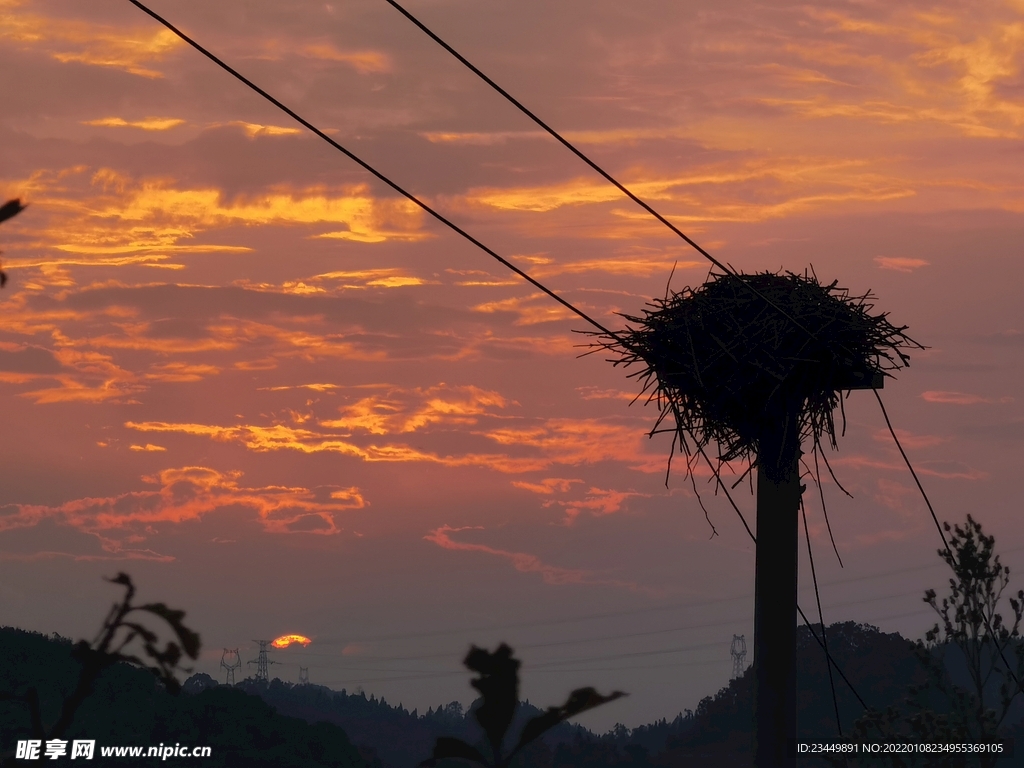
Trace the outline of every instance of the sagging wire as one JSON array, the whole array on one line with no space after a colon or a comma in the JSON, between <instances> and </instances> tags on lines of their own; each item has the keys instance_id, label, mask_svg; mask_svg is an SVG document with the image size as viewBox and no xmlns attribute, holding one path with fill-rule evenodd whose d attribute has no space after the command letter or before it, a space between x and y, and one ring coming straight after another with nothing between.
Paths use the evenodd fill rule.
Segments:
<instances>
[{"instance_id":1,"label":"sagging wire","mask_svg":"<svg viewBox=\"0 0 1024 768\"><path fill-rule=\"evenodd\" d=\"M503 88L495 82L395 0L384 0L446 51L551 136L622 193L683 240L713 265L732 277L739 276L734 267L717 259L645 201L630 190ZM813 339L817 338L815 333L797 321L755 287L744 283L748 290Z\"/></svg>"},{"instance_id":2,"label":"sagging wire","mask_svg":"<svg viewBox=\"0 0 1024 768\"><path fill-rule=\"evenodd\" d=\"M814 479L818 490L824 518L831 543L838 561L841 568L845 568L838 550L829 521L820 473L818 458L820 447L819 441L815 440L812 450L814 458Z\"/></svg>"},{"instance_id":3,"label":"sagging wire","mask_svg":"<svg viewBox=\"0 0 1024 768\"><path fill-rule=\"evenodd\" d=\"M265 99L397 192L412 202L431 216L457 233L525 280L602 332L614 338L619 336L558 295L509 261L505 259L464 230L349 150L233 68L214 54L206 49L168 21L137 0L127 0L161 24L182 40Z\"/></svg>"},{"instance_id":4,"label":"sagging wire","mask_svg":"<svg viewBox=\"0 0 1024 768\"><path fill-rule=\"evenodd\" d=\"M828 664L834 668L851 692L865 711L870 709L855 687L829 652L823 640L819 638L813 626L800 606L796 604L797 611L813 637L825 654ZM696 448L699 453L707 464L730 504L738 516L749 536L756 546L757 540L742 512L730 494L727 486L721 478L718 471L707 455L703 447L698 444Z\"/></svg>"},{"instance_id":5,"label":"sagging wire","mask_svg":"<svg viewBox=\"0 0 1024 768\"><path fill-rule=\"evenodd\" d=\"M812 578L822 634L822 642L827 656L827 637L815 568L805 508L801 496L800 508L805 534L806 543ZM827 668L837 727L840 737L844 736L840 717L831 664L826 664Z\"/></svg>"},{"instance_id":6,"label":"sagging wire","mask_svg":"<svg viewBox=\"0 0 1024 768\"><path fill-rule=\"evenodd\" d=\"M889 432L919 490L928 510L939 533L946 554L953 565L957 565L957 560L950 548L941 525L928 496L902 445L892 424L881 397L877 390L873 390ZM993 639L993 643L1007 672L1017 687L1016 693L1024 693L1024 686L1010 665L1004 652L1004 647L998 642L996 633L988 617L982 614L987 630Z\"/></svg>"}]
</instances>

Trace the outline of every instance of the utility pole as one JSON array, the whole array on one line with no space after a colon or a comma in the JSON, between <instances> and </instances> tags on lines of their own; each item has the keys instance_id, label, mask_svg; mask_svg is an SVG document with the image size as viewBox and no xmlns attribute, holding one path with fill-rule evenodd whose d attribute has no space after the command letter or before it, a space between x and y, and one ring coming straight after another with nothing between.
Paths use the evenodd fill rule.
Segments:
<instances>
[{"instance_id":1,"label":"utility pole","mask_svg":"<svg viewBox=\"0 0 1024 768\"><path fill-rule=\"evenodd\" d=\"M253 640L258 644L259 648L257 659L248 661L247 664L256 664L257 668L255 678L256 683L269 683L269 664L279 663L268 659L268 647L271 641L265 640Z\"/></svg>"},{"instance_id":2,"label":"utility pole","mask_svg":"<svg viewBox=\"0 0 1024 768\"><path fill-rule=\"evenodd\" d=\"M755 738L755 767L760 768L788 768L795 765L794 757L789 754L789 743L796 740L796 652L799 516L801 497L805 488L800 481L799 461L802 454L800 440L800 412L803 400L797 395L787 398L792 406L773 427L760 433L757 457L755 585L754 610ZM852 370L839 382L842 390L883 388L884 380L882 374Z\"/></svg>"},{"instance_id":3,"label":"utility pole","mask_svg":"<svg viewBox=\"0 0 1024 768\"><path fill-rule=\"evenodd\" d=\"M678 445L686 455L690 480L698 459L703 459L724 491L719 469L728 462L747 461L757 474L755 556L754 655L755 738L754 761L755 768L792 768L796 763L790 745L796 738L796 653L798 518L803 489L799 473L802 438L811 441L815 452L825 443L836 448L835 412L841 412L844 391L882 388L885 377L909 364L907 350L924 348L881 314L873 314L872 294L855 295L834 282L823 285L813 273L740 273L722 268L703 284L652 300L641 316L623 316L632 325L620 333L603 330L594 346L613 352L612 365L644 365L638 373L644 392L662 410L650 434L669 430L659 426L670 417L675 421L673 452ZM718 468L707 451L717 451Z\"/></svg>"},{"instance_id":4,"label":"utility pole","mask_svg":"<svg viewBox=\"0 0 1024 768\"><path fill-rule=\"evenodd\" d=\"M732 641L730 651L733 662L733 669L731 679L738 679L744 674L745 668L745 660L747 651L745 639L745 635L734 635Z\"/></svg>"},{"instance_id":5,"label":"utility pole","mask_svg":"<svg viewBox=\"0 0 1024 768\"><path fill-rule=\"evenodd\" d=\"M224 648L220 666L225 670L226 676L226 685L235 685L235 670L240 669L242 665L239 654L238 649L232 649Z\"/></svg>"},{"instance_id":6,"label":"utility pole","mask_svg":"<svg viewBox=\"0 0 1024 768\"><path fill-rule=\"evenodd\" d=\"M788 741L796 738L796 654L798 543L798 515L802 489L799 476L800 443L797 412L791 412L777 430L767 431L762 435L757 458L755 584L754 613L755 734L755 765L759 768L778 768L795 765L788 753Z\"/></svg>"}]
</instances>

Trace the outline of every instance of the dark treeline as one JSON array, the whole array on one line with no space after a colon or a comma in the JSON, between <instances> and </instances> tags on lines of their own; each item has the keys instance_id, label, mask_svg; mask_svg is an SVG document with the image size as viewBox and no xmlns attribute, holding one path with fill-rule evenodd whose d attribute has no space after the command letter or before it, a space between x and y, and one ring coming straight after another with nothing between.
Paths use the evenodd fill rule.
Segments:
<instances>
[{"instance_id":1,"label":"dark treeline","mask_svg":"<svg viewBox=\"0 0 1024 768\"><path fill-rule=\"evenodd\" d=\"M153 766L157 758L101 758L99 746L150 746L167 745L212 746L212 757L200 760L204 766L220 768L377 768L380 764L364 757L338 726L282 716L264 701L241 690L220 686L192 695L171 695L150 672L121 662L104 670L63 738L96 740L97 753L86 765ZM81 664L72 657L71 640L4 627L0 631L0 690L18 693L31 686L38 690L43 721L53 721L58 715L64 694L75 686ZM17 740L31 738L29 711L22 701L0 701L0 751L12 754ZM33 763L10 759L11 764L22 765Z\"/></svg>"},{"instance_id":2,"label":"dark treeline","mask_svg":"<svg viewBox=\"0 0 1024 768\"><path fill-rule=\"evenodd\" d=\"M230 689L201 673L188 679L180 696L171 696L147 672L122 664L106 670L66 737L95 739L98 745L151 745L176 743L213 746L213 758L203 765L288 768L302 766L413 768L429 755L438 736L454 736L476 744L483 740L475 719L457 701L420 713L368 695L273 680L269 685L247 680ZM517 764L534 768L713 766L723 768L751 765L752 679L749 673L701 701L695 710L632 729L619 725L600 736L578 725L561 724L523 753ZM865 625L846 623L829 627L830 650L867 704L880 710L905 696L908 686L921 682L923 671L906 638ZM44 718L52 718L77 671L69 640L7 628L0 630L0 689L15 690L31 683L39 689ZM821 650L805 628L799 633L799 738L816 741L835 738L837 729L827 673ZM18 701L0 703L0 737L6 751L28 732L28 716ZM837 680L837 696L844 733L849 733L863 709L845 685ZM512 733L541 710L525 701L518 709ZM1024 712L1017 708L1006 721L1015 731ZM133 765L131 760L122 758L110 763ZM98 754L93 764L104 765ZM151 765L152 757L137 763ZM800 763L812 768L813 760Z\"/></svg>"}]
</instances>

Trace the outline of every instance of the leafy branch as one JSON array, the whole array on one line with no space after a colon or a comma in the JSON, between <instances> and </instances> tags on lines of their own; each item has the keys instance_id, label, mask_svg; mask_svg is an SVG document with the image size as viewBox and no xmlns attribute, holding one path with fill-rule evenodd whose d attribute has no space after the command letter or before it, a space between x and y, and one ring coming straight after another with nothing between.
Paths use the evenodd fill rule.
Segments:
<instances>
[{"instance_id":1,"label":"leafy branch","mask_svg":"<svg viewBox=\"0 0 1024 768\"><path fill-rule=\"evenodd\" d=\"M81 666L76 688L64 698L58 718L48 730L44 725L37 688L31 686L23 693L0 692L0 700L21 701L28 707L31 721L32 738L52 739L61 737L70 726L78 709L92 692L95 682L104 670L120 662L125 662L150 671L172 693L177 693L181 687L176 677L178 671L192 671L180 665L184 657L196 660L200 649L200 636L184 624L185 611L171 609L163 603L132 604L137 590L129 576L123 572L106 581L122 586L125 591L121 600L112 606L98 634L92 642L80 641L73 647L71 655ZM145 623L154 617L170 627L174 637L161 646L159 635Z\"/></svg>"},{"instance_id":2,"label":"leafy branch","mask_svg":"<svg viewBox=\"0 0 1024 768\"><path fill-rule=\"evenodd\" d=\"M431 766L444 759L459 759L490 768L508 768L515 757L527 746L552 728L578 714L627 695L619 690L605 697L590 687L574 690L563 705L550 707L542 714L529 720L525 725L516 744L506 755L502 750L518 704L520 661L515 658L510 647L503 643L493 653L473 645L463 662L466 667L479 675L470 683L481 694L483 702L473 713L485 733L491 755L491 761L476 747L458 738L440 737L436 740L432 756L420 765Z\"/></svg>"}]
</instances>

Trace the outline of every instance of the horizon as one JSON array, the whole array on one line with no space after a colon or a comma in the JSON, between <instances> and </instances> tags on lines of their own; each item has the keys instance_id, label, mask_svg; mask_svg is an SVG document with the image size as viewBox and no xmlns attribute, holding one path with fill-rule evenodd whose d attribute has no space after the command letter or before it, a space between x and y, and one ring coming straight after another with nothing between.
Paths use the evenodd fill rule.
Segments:
<instances>
[{"instance_id":1,"label":"horizon","mask_svg":"<svg viewBox=\"0 0 1024 768\"><path fill-rule=\"evenodd\" d=\"M217 679L222 648L239 648L244 670L253 640L303 636L271 657L338 689L360 685L413 711L470 696L465 650L507 642L521 661L521 699L554 704L582 685L631 695L573 720L600 734L620 722L632 728L684 711L729 683L732 635L745 635L753 657L753 547L734 511L699 469L692 487L678 453L666 482L671 436L646 436L658 417L628 373L585 351L584 322L406 202L124 1L0 0L0 63L12 77L0 123L0 203L19 196L29 208L0 227L0 265L9 278L0 295L0 391L9 438L0 450L8 478L0 492L0 608L5 624L75 638L92 637L117 592L101 577L130 572L142 599L181 608L204 642L195 670ZM863 295L924 346L880 393L940 520L978 519L1015 575L1024 564L1015 488L1024 436L1021 389L1024 198L1017 168L1024 149L1024 6L1017 0L972 9L953 3L786 5L581 2L472 4L464 0L420 0L407 7L447 42L723 262L743 271L809 270ZM705 281L710 264L529 122L383 1L295 4L153 0L152 8L339 141L601 323L616 329L653 299ZM934 524L869 392L845 399L845 433L827 459L852 500L820 468L837 561L813 481L804 494L825 625L852 620L917 639L936 621L922 594L949 583ZM799 601L811 622L819 620L801 531ZM733 494L752 525L754 503L745 479Z\"/></svg>"}]
</instances>

